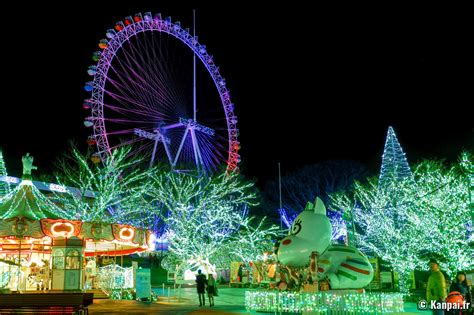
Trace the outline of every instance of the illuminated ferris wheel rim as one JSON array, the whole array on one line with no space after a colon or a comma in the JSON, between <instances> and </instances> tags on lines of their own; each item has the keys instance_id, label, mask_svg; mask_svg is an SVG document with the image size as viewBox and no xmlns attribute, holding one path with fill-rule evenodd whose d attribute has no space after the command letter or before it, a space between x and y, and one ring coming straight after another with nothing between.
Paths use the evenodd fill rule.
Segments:
<instances>
[{"instance_id":1,"label":"illuminated ferris wheel rim","mask_svg":"<svg viewBox=\"0 0 474 315\"><path fill-rule=\"evenodd\" d=\"M217 89L226 116L229 150L228 148L227 171L232 171L236 169L240 158L238 152L240 145L238 141L237 117L234 114L233 109L234 105L231 101L229 91L226 86L225 80L220 74L218 67L214 64L212 56L208 54L204 45L199 44L197 37L193 36L186 30L182 28L179 23L172 23L169 18L163 20L159 14L154 16L147 12L142 18L141 14L136 14L133 19L128 17L125 21L126 25L119 21L114 29L118 30L112 34L108 32L109 41L104 39L100 41L103 49L97 62L97 65L92 67L94 78L91 98L89 99L91 110L91 116L89 120L93 125L93 138L97 144L99 154L101 159L105 159L107 154L110 154L110 148L105 125L103 102L104 98L105 86L109 69L116 54L123 44L133 37L140 33L152 31L168 34L179 40L191 49L200 60L207 70L211 77Z\"/></svg>"}]
</instances>

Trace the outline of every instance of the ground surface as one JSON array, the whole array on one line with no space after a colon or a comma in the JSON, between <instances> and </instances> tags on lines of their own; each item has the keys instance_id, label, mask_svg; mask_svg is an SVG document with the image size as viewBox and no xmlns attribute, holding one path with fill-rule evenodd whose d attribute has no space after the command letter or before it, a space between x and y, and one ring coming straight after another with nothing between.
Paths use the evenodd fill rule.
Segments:
<instances>
[{"instance_id":1,"label":"ground surface","mask_svg":"<svg viewBox=\"0 0 474 315\"><path fill-rule=\"evenodd\" d=\"M99 314L175 314L179 315L184 314L190 314L194 315L205 314L220 314L224 315L237 314L263 314L265 313L247 312L244 305L244 295L246 289L230 288L221 288L219 291L219 297L215 297L215 306L210 308L206 300L206 307L198 307L199 304L195 288L185 288L180 291L171 289L169 298L166 288L163 295L162 289L156 289L159 296L159 302L148 303L133 301L94 300L94 304L89 307L89 311L90 315ZM415 303L406 303L405 308L405 314L430 314L430 312L422 312L417 310Z\"/></svg>"}]
</instances>

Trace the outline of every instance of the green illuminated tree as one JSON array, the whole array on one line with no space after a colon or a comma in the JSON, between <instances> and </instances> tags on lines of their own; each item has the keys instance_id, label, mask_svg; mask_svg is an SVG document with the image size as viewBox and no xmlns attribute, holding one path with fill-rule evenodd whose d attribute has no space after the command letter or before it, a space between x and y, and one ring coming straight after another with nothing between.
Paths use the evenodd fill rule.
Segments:
<instances>
[{"instance_id":1,"label":"green illuminated tree","mask_svg":"<svg viewBox=\"0 0 474 315\"><path fill-rule=\"evenodd\" d=\"M176 172L165 172L157 171L151 178L151 185L147 192L153 201L161 205L155 207L167 228L170 254L169 261L179 261L181 266L196 264L206 265L210 268L221 259L220 255L231 256L230 247L237 252L236 246L240 246L240 254L245 256L254 255L260 248L251 249L249 244L239 244L236 240L245 235L249 237L254 236L256 241L266 237L265 235L273 236L274 227L263 228L263 223L252 229L250 218L247 215L247 207L256 205L257 201L252 183L244 181L236 174L225 174L209 177L198 177Z\"/></svg>"},{"instance_id":2,"label":"green illuminated tree","mask_svg":"<svg viewBox=\"0 0 474 315\"><path fill-rule=\"evenodd\" d=\"M74 213L75 218L85 221L112 223L126 223L129 218L143 215L142 209L136 206L135 202L143 193L147 186L143 184L147 176L147 172L134 167L140 163L140 158L130 158L130 147L122 147L114 150L108 158L101 163L95 164L91 161L89 153L83 155L74 145L70 153L60 161L58 167L60 171L57 178L60 185L76 187L78 191L68 191L56 194L65 209Z\"/></svg>"},{"instance_id":3,"label":"green illuminated tree","mask_svg":"<svg viewBox=\"0 0 474 315\"><path fill-rule=\"evenodd\" d=\"M345 217L355 221L357 245L362 249L391 263L393 269L400 274L400 289L407 291L406 282L410 272L416 269L427 269L427 257L433 256L439 259L443 268L452 273L458 270L465 270L473 267L473 249L469 245L468 227L471 223L469 205L466 164L472 165L472 158L464 154L462 163L457 163L449 167L438 161L425 161L414 167L414 181L392 181L385 184L384 189L379 189L377 178L370 179L367 184L356 183L352 194L336 194L332 196L333 204L345 212Z\"/></svg>"},{"instance_id":4,"label":"green illuminated tree","mask_svg":"<svg viewBox=\"0 0 474 315\"><path fill-rule=\"evenodd\" d=\"M470 208L469 191L469 169L472 169L473 161L472 156L464 153L460 162L448 167L438 161L425 161L416 166L415 171L418 189L412 190L413 196L410 203L411 211L411 220L420 227L423 238L422 246L424 251L438 257L445 269L452 275L459 270L471 270L474 266L474 249L469 245L472 222L472 212Z\"/></svg>"},{"instance_id":5,"label":"green illuminated tree","mask_svg":"<svg viewBox=\"0 0 474 315\"><path fill-rule=\"evenodd\" d=\"M257 224L255 218L251 218L246 220L237 233L233 235L221 255L230 258L234 261L241 261L248 265L250 261L262 260L264 252L273 251L274 239L277 235L279 229L274 225L268 226L265 218L261 219Z\"/></svg>"}]
</instances>

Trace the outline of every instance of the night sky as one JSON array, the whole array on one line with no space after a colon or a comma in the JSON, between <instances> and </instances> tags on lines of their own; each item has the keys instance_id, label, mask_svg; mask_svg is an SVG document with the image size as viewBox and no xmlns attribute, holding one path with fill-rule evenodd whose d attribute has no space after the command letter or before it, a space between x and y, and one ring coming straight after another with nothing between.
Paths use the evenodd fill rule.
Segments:
<instances>
[{"instance_id":1,"label":"night sky","mask_svg":"<svg viewBox=\"0 0 474 315\"><path fill-rule=\"evenodd\" d=\"M438 158L455 159L463 149L474 149L472 103L472 29L465 18L457 15L462 9L453 10L443 7L356 7L308 8L288 2L285 6L257 6L238 1L217 5L164 1L96 1L89 0L55 4L37 3L32 6L22 2L3 10L2 24L4 29L2 68L3 95L0 131L0 142L11 175L20 175L20 156L28 151L35 157L40 173L51 172L54 160L67 148L70 138L83 146L90 131L82 125L87 114L82 107L82 100L88 96L82 87L89 78L86 72L98 42L117 21L138 12L159 12L181 22L183 27L192 27L192 8L197 9L197 30L200 42L206 45L226 80L232 96L239 122L243 175L259 180L260 185L277 175L277 162L281 162L284 173L305 165L331 159L351 159L363 162L373 171L377 171L388 126L393 126L411 164L423 158Z\"/></svg>"}]
</instances>

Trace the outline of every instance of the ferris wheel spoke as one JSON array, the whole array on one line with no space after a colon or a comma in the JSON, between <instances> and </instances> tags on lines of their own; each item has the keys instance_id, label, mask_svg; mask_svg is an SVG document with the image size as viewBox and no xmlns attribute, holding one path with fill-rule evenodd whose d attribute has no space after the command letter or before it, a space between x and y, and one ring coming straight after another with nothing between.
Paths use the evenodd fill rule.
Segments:
<instances>
[{"instance_id":1,"label":"ferris wheel spoke","mask_svg":"<svg viewBox=\"0 0 474 315\"><path fill-rule=\"evenodd\" d=\"M125 113L134 113L142 117L155 117L157 120L172 119L172 117L169 113L161 112L155 109L148 110L148 107L142 105L142 103L137 101L133 99L128 99L121 95L108 91L105 92L123 106L121 107L116 105L108 104L103 105L117 112L121 110ZM131 107L132 103L136 107Z\"/></svg>"},{"instance_id":2,"label":"ferris wheel spoke","mask_svg":"<svg viewBox=\"0 0 474 315\"><path fill-rule=\"evenodd\" d=\"M161 81L167 83L171 97L175 100L174 104L185 104L186 102L183 97L183 93L178 93L178 89L176 83L171 74L172 73L169 62L163 62L169 59L164 57L161 49L156 49L155 38L152 33L151 40L151 49L146 49L145 52L149 58L149 65L153 74L158 76ZM176 114L181 116L183 113L181 111ZM159 51L161 55L157 56L157 51ZM148 38L145 37L145 40L148 44ZM162 38L161 33L160 34L160 43ZM152 52L153 56L150 56L150 51ZM168 52L168 50L166 49L163 51ZM178 110L182 110L179 107ZM168 41L165 42L168 44Z\"/></svg>"},{"instance_id":3,"label":"ferris wheel spoke","mask_svg":"<svg viewBox=\"0 0 474 315\"><path fill-rule=\"evenodd\" d=\"M149 96L150 90L148 90L137 82L130 80L131 86L123 86L117 81L111 79L110 81L118 88L119 88L123 95L130 101L135 100L135 102L140 104L140 106L145 110L151 111L156 110L151 104L157 102L153 100L157 98ZM124 81L125 79L120 76L119 80ZM127 90L128 92L124 91Z\"/></svg>"},{"instance_id":4,"label":"ferris wheel spoke","mask_svg":"<svg viewBox=\"0 0 474 315\"><path fill-rule=\"evenodd\" d=\"M134 74L133 69L120 58L118 57L116 61L119 67L112 67L112 70L117 77L117 78L121 83L121 87L126 90L135 97L136 97L144 101L142 93L147 91L142 90L138 92L136 89L136 82L132 79ZM109 80L111 77L109 74ZM118 82L117 80L114 82Z\"/></svg>"},{"instance_id":5,"label":"ferris wheel spoke","mask_svg":"<svg viewBox=\"0 0 474 315\"><path fill-rule=\"evenodd\" d=\"M133 87L127 86L123 86L122 93L128 96L127 99L132 99L139 100L135 103L140 103L140 107L144 108L144 110L155 111L157 107L152 104L162 103L169 111L172 107L163 95L159 94L156 89L149 85L145 87L139 82L130 79L129 80ZM136 77L141 78L140 74L126 72L126 76L129 77L133 75ZM122 82L126 81L118 71L117 74ZM124 93L123 89L127 89L130 93ZM117 84L116 80L113 84ZM147 83L142 80L141 82ZM123 68L125 66L122 64ZM130 96L133 95L133 97Z\"/></svg>"},{"instance_id":6,"label":"ferris wheel spoke","mask_svg":"<svg viewBox=\"0 0 474 315\"><path fill-rule=\"evenodd\" d=\"M148 78L148 82L152 82L159 83L158 86L164 86L167 88L162 90L170 91L171 87L170 83L172 80L164 78L160 75L168 73L164 71L156 71L154 74L153 71L148 70L138 62L138 57L142 62L144 64L150 64L143 58L146 54L149 58L149 54L147 50L141 50L137 49L142 47L140 44L137 45L130 45L131 54L126 51L124 53L129 65L133 62L134 66L140 69L140 74L136 73L137 77L142 80L143 80L146 85L147 83L144 77ZM170 110L174 110L173 103L177 102L167 101L167 95L158 91L151 86L158 99L164 101L164 105L168 106ZM157 65L156 64L160 65L161 63L159 59L155 59L153 64ZM159 74L160 76L155 75ZM138 37L137 40L138 43Z\"/></svg>"},{"instance_id":7,"label":"ferris wheel spoke","mask_svg":"<svg viewBox=\"0 0 474 315\"><path fill-rule=\"evenodd\" d=\"M138 124L150 124L150 122L145 120L135 120L123 118L113 118L109 119L107 118L103 120L105 121L112 122L115 124L135 125Z\"/></svg>"},{"instance_id":8,"label":"ferris wheel spoke","mask_svg":"<svg viewBox=\"0 0 474 315\"><path fill-rule=\"evenodd\" d=\"M132 140L128 140L115 145L110 147L110 150L112 150L116 149L120 147L133 145L139 142L143 141L143 139L135 138L130 139Z\"/></svg>"},{"instance_id":9,"label":"ferris wheel spoke","mask_svg":"<svg viewBox=\"0 0 474 315\"><path fill-rule=\"evenodd\" d=\"M149 110L149 106L146 106L146 102L141 95L140 95L130 87L120 82L109 77L108 80L117 90L117 91L121 93L121 99L130 101L133 100L135 104L139 105L141 107L146 110ZM118 78L117 79L125 83L125 79L120 76L117 71ZM115 96L119 96L119 94L114 92ZM109 93L112 93L107 90L105 90ZM130 106L126 104L125 104L125 106Z\"/></svg>"},{"instance_id":10,"label":"ferris wheel spoke","mask_svg":"<svg viewBox=\"0 0 474 315\"><path fill-rule=\"evenodd\" d=\"M201 150L206 153L204 155L204 160L206 161L206 165L211 166L216 164L220 164L221 162L225 161L220 152L220 151L211 149L216 146L214 146L208 141L208 137L204 136L200 138L200 147L204 149Z\"/></svg>"},{"instance_id":11,"label":"ferris wheel spoke","mask_svg":"<svg viewBox=\"0 0 474 315\"><path fill-rule=\"evenodd\" d=\"M105 106L113 111L118 113L125 114L133 116L159 117L163 115L157 111L147 112L142 109L132 108L128 106L120 106L113 104L104 104L104 106ZM123 103L125 102L121 101L119 96L111 95L114 99L119 100L119 103Z\"/></svg>"},{"instance_id":12,"label":"ferris wheel spoke","mask_svg":"<svg viewBox=\"0 0 474 315\"><path fill-rule=\"evenodd\" d=\"M139 88L141 92L147 97L147 104L152 104L154 100L158 100L162 101L165 100L164 94L159 91L153 86L148 82L158 82L162 85L162 81L155 81L149 80L147 81L145 77L147 76L146 72L134 58L132 58L135 65L142 72L139 73L134 69L130 66L129 67L131 74L138 81L130 80L135 86ZM124 54L129 62L129 57L127 53ZM169 103L163 102L166 105L171 107Z\"/></svg>"},{"instance_id":13,"label":"ferris wheel spoke","mask_svg":"<svg viewBox=\"0 0 474 315\"><path fill-rule=\"evenodd\" d=\"M117 105L107 104L109 103L103 105L116 113L120 113L129 116L127 117L132 117L140 119L146 118L145 119L155 118L153 119L157 120L164 121L173 119L173 117L168 115L169 114L159 112L155 110L150 112L143 109L141 105L137 103L136 107L132 107L123 105L126 101L122 100L120 96L108 94L124 106L121 107ZM129 103L136 103L132 100L130 100Z\"/></svg>"}]
</instances>

